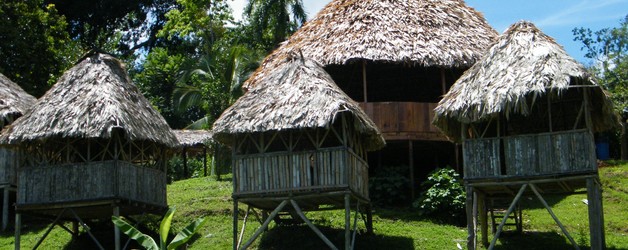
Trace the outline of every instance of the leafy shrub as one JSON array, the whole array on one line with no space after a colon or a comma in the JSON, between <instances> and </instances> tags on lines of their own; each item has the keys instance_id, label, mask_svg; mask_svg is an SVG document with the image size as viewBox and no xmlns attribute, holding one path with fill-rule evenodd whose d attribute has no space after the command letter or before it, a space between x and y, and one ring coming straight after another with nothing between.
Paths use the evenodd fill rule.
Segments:
<instances>
[{"instance_id":1,"label":"leafy shrub","mask_svg":"<svg viewBox=\"0 0 628 250\"><path fill-rule=\"evenodd\" d=\"M466 195L459 174L450 168L438 168L429 174L427 180L421 184L423 190L418 198L412 205L418 209L421 215L432 215L451 223L460 224L464 224Z\"/></svg>"},{"instance_id":2,"label":"leafy shrub","mask_svg":"<svg viewBox=\"0 0 628 250\"><path fill-rule=\"evenodd\" d=\"M397 205L408 201L409 180L406 176L406 171L409 167L403 166L398 167L383 167L373 174L369 179L369 191L370 197L373 203L379 206L384 206Z\"/></svg>"}]
</instances>

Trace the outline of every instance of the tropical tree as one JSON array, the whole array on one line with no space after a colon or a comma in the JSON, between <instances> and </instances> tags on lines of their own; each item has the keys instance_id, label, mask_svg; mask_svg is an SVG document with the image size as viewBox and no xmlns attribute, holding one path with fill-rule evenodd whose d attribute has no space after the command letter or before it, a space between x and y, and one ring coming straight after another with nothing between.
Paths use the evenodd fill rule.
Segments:
<instances>
[{"instance_id":1,"label":"tropical tree","mask_svg":"<svg viewBox=\"0 0 628 250\"><path fill-rule=\"evenodd\" d=\"M249 31L253 32L258 41L260 41L263 47L267 52L273 49L280 43L287 39L287 37L298 29L307 19L307 15L304 9L302 0L249 0L244 11L250 26Z\"/></svg>"}]
</instances>

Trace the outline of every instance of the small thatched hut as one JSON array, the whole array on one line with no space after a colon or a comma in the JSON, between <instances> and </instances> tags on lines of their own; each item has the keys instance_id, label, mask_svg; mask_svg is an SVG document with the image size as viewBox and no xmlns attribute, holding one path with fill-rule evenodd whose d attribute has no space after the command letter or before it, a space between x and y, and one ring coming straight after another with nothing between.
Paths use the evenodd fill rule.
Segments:
<instances>
[{"instance_id":1,"label":"small thatched hut","mask_svg":"<svg viewBox=\"0 0 628 250\"><path fill-rule=\"evenodd\" d=\"M529 22L521 21L511 26L487 52L482 59L461 76L437 107L434 122L452 140L463 142L465 184L467 188L467 211L469 224L470 248L475 248L475 216L478 210L477 205L483 205L483 201L505 195L514 198L491 244L493 247L506 220L528 186L553 215L550 208L543 200L541 194L553 192L570 193L578 188L586 186L589 194L589 213L592 249L601 249L604 245L603 217L593 136L594 132L609 130L619 124L610 102L605 93L583 66L567 55L563 48ZM483 227L483 242L487 244L486 229L486 210L480 209L480 215ZM556 220L573 244L577 246L555 216Z\"/></svg>"},{"instance_id":2,"label":"small thatched hut","mask_svg":"<svg viewBox=\"0 0 628 250\"><path fill-rule=\"evenodd\" d=\"M8 125L21 116L33 106L37 99L24 91L21 87L0 73L0 130L2 130ZM21 159L18 151L14 148L4 144L0 148L0 187L3 191L2 220L2 228L3 232L7 228L10 198L12 191L15 191L16 181L16 169L19 165Z\"/></svg>"},{"instance_id":3,"label":"small thatched hut","mask_svg":"<svg viewBox=\"0 0 628 250\"><path fill-rule=\"evenodd\" d=\"M2 134L1 142L17 145L29 156L23 166L18 169L18 178L16 212L16 246L19 246L20 213L30 213L57 216L57 220L82 221L86 219L110 219L112 215L126 215L146 213L160 213L167 207L166 194L166 164L170 150L179 144L163 118L131 82L121 62L107 54L91 53L65 73L51 89L34 105L33 109L17 120ZM116 247L119 247L119 232L116 227Z\"/></svg>"},{"instance_id":4,"label":"small thatched hut","mask_svg":"<svg viewBox=\"0 0 628 250\"><path fill-rule=\"evenodd\" d=\"M324 204L346 209L345 248L349 250L350 242L349 232L351 204L356 204L357 208L370 214L368 187L368 166L365 160L367 150L377 150L385 144L375 125L354 101L353 101L336 86L330 76L316 62L293 55L282 56L283 60L271 73L266 74L226 111L221 116L213 125L214 139L233 146L234 249L239 248L240 242L236 242L238 223L238 203L242 202L252 207L272 212L264 224L243 247L249 246L279 212L289 212L305 221L332 249L336 247L303 215L302 210L316 211ZM371 228L370 218L366 220L367 228ZM284 207L291 202L292 208Z\"/></svg>"},{"instance_id":5,"label":"small thatched hut","mask_svg":"<svg viewBox=\"0 0 628 250\"><path fill-rule=\"evenodd\" d=\"M360 106L375 123L388 143L385 149L369 155L369 163L376 171L383 166L408 166L412 189L410 193L414 196L415 180L420 180L436 167L456 166L458 162L456 155L458 151L431 123L434 109L441 98L460 75L478 60L483 52L498 34L489 25L480 13L469 7L461 0L419 0L397 1L365 0L333 0L310 21L306 23L281 46L266 58L259 69L244 84L244 88L251 88L282 63L289 52L301 51L304 57L322 64L338 86L354 100L360 102Z\"/></svg>"},{"instance_id":6,"label":"small thatched hut","mask_svg":"<svg viewBox=\"0 0 628 250\"><path fill-rule=\"evenodd\" d=\"M187 161L188 153L195 155L202 155L203 157L204 176L207 176L207 150L210 146L213 140L211 132L206 130L171 130L174 134L179 142L178 150L179 150L183 159L183 172L184 178L190 177L189 176ZM212 172L214 169L212 167Z\"/></svg>"}]
</instances>

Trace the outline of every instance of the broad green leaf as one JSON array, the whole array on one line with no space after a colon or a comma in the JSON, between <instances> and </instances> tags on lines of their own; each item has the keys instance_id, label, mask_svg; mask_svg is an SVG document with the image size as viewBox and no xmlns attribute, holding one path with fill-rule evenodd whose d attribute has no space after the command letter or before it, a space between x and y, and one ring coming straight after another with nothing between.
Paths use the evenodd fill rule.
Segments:
<instances>
[{"instance_id":1,"label":"broad green leaf","mask_svg":"<svg viewBox=\"0 0 628 250\"><path fill-rule=\"evenodd\" d=\"M122 232L128 236L132 239L137 241L141 245L145 248L149 250L158 250L159 247L151 237L147 235L142 233L131 225L117 216L112 216L112 221L120 230Z\"/></svg>"},{"instance_id":2,"label":"broad green leaf","mask_svg":"<svg viewBox=\"0 0 628 250\"><path fill-rule=\"evenodd\" d=\"M188 241L205 222L205 218L199 218L187 226L180 232L175 237L168 246L168 250L176 249L178 247Z\"/></svg>"},{"instance_id":3,"label":"broad green leaf","mask_svg":"<svg viewBox=\"0 0 628 250\"><path fill-rule=\"evenodd\" d=\"M162 220L160 226L160 243L161 249L165 249L166 245L167 245L166 242L171 225L171 223L175 210L176 212L176 207L170 207L166 214Z\"/></svg>"}]
</instances>

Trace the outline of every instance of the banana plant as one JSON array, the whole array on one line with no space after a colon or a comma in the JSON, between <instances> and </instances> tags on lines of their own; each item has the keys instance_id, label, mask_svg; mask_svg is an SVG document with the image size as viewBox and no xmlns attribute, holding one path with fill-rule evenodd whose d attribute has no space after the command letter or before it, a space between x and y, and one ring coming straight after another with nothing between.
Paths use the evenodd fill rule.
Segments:
<instances>
[{"instance_id":1,"label":"banana plant","mask_svg":"<svg viewBox=\"0 0 628 250\"><path fill-rule=\"evenodd\" d=\"M175 249L188 241L205 222L205 218L201 218L197 219L185 227L182 231L177 234L173 240L168 243L167 240L170 229L173 216L176 208L171 206L162 220L160 226L160 235L159 244L156 243L155 240L148 235L143 233L128 223L118 216L112 216L112 221L121 231L132 239L136 241L147 250L170 250Z\"/></svg>"}]
</instances>

